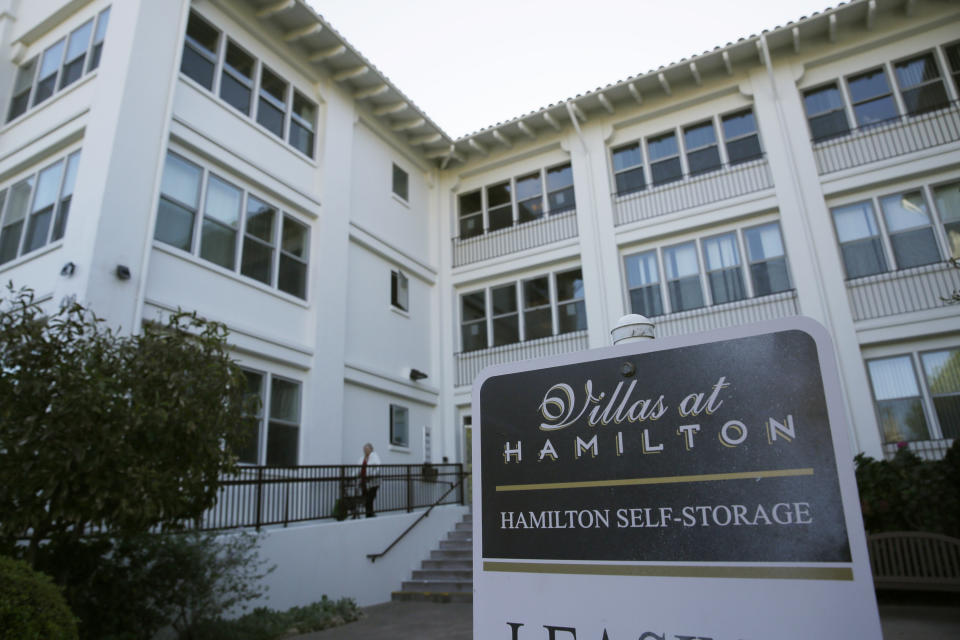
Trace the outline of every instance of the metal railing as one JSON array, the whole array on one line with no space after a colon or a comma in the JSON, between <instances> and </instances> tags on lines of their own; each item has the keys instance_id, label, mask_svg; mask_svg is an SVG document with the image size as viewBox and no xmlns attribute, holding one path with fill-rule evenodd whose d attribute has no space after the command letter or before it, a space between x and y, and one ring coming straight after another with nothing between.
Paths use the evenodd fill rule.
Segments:
<instances>
[{"instance_id":1,"label":"metal railing","mask_svg":"<svg viewBox=\"0 0 960 640\"><path fill-rule=\"evenodd\" d=\"M935 440L916 441L896 443L887 443L883 445L884 457L888 460L892 459L900 449L905 447L922 459L933 461L942 459L945 455L947 451L954 443L954 439L939 439Z\"/></svg>"},{"instance_id":2,"label":"metal railing","mask_svg":"<svg viewBox=\"0 0 960 640\"><path fill-rule=\"evenodd\" d=\"M490 365L507 363L551 355L555 355L588 349L587 331L583 330L544 338L485 349L458 353L455 354L456 373L456 385L469 385L483 368Z\"/></svg>"},{"instance_id":3,"label":"metal railing","mask_svg":"<svg viewBox=\"0 0 960 640\"><path fill-rule=\"evenodd\" d=\"M359 484L360 465L313 465L289 467L263 466L240 467L236 474L221 479L217 502L192 527L201 530L216 530L277 525L337 518L336 508L339 500L342 509L341 516L360 517L365 511ZM376 513L414 510L437 504L464 504L462 464L457 463L443 464L397 465L378 465L375 477L379 479L379 487L374 504ZM461 489L451 492L450 488L459 485Z\"/></svg>"},{"instance_id":4,"label":"metal railing","mask_svg":"<svg viewBox=\"0 0 960 640\"><path fill-rule=\"evenodd\" d=\"M854 320L860 321L941 307L945 305L943 298L951 295L953 291L960 288L960 269L952 268L948 262L939 263L868 276L846 281L846 285Z\"/></svg>"},{"instance_id":5,"label":"metal railing","mask_svg":"<svg viewBox=\"0 0 960 640\"><path fill-rule=\"evenodd\" d=\"M621 225L697 207L772 188L773 182L767 158L762 156L755 159L733 165L725 165L712 172L692 176L686 175L682 180L624 195L612 194L615 224Z\"/></svg>"},{"instance_id":6,"label":"metal railing","mask_svg":"<svg viewBox=\"0 0 960 640\"><path fill-rule=\"evenodd\" d=\"M654 317L658 337L666 337L694 333L755 322L793 316L799 313L796 290L785 291L785 292L687 311Z\"/></svg>"},{"instance_id":7,"label":"metal railing","mask_svg":"<svg viewBox=\"0 0 960 640\"><path fill-rule=\"evenodd\" d=\"M813 141L813 149L819 174L822 175L939 146L960 140L960 103L951 102L936 110L917 115L904 115L864 127L854 128L844 135L821 141Z\"/></svg>"},{"instance_id":8,"label":"metal railing","mask_svg":"<svg viewBox=\"0 0 960 640\"><path fill-rule=\"evenodd\" d=\"M578 236L576 210L570 210L559 213L547 215L537 220L515 224L510 227L465 238L459 237L453 238L453 266L455 267L518 252Z\"/></svg>"}]
</instances>

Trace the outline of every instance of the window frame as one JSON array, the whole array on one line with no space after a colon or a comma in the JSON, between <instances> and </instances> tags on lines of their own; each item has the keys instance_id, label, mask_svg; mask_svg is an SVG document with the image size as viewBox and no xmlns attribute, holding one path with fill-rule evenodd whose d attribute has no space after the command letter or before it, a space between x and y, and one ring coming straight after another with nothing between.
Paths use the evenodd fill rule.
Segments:
<instances>
[{"instance_id":1,"label":"window frame","mask_svg":"<svg viewBox=\"0 0 960 640\"><path fill-rule=\"evenodd\" d=\"M902 110L902 114L906 116L917 116L947 107L951 101L947 85L944 81L944 70L941 65L940 58L936 48L922 51L891 61L890 64L897 91L900 97L899 106ZM937 74L935 79L920 82L907 88L903 87L900 71L901 66L921 59L929 57ZM943 94L943 102L915 110L910 108L907 95L934 85L938 82Z\"/></svg>"},{"instance_id":2,"label":"window frame","mask_svg":"<svg viewBox=\"0 0 960 640\"><path fill-rule=\"evenodd\" d=\"M396 162L392 162L391 193L405 203L409 204L409 173L398 165ZM398 177L402 177L398 185Z\"/></svg>"},{"instance_id":3,"label":"window frame","mask_svg":"<svg viewBox=\"0 0 960 640\"><path fill-rule=\"evenodd\" d=\"M399 269L391 269L391 305L393 309L409 313L409 278Z\"/></svg>"},{"instance_id":4,"label":"window frame","mask_svg":"<svg viewBox=\"0 0 960 640\"><path fill-rule=\"evenodd\" d=\"M241 363L240 367L244 372L260 376L260 387L258 393L260 402L259 410L256 416L257 420L256 449L256 461L237 460L240 466L264 466L269 465L270 453L270 431L271 423L277 423L279 427L296 428L297 432L294 467L300 463L302 447L304 398L302 381L252 366ZM297 421L291 421L285 418L278 418L273 415L273 384L275 380L295 385L297 389Z\"/></svg>"},{"instance_id":5,"label":"window frame","mask_svg":"<svg viewBox=\"0 0 960 640\"><path fill-rule=\"evenodd\" d=\"M406 449L410 449L410 415L409 406L391 403L389 405L389 440L390 446ZM398 414L403 416L405 432L400 438L398 433L399 427L397 418Z\"/></svg>"}]
</instances>

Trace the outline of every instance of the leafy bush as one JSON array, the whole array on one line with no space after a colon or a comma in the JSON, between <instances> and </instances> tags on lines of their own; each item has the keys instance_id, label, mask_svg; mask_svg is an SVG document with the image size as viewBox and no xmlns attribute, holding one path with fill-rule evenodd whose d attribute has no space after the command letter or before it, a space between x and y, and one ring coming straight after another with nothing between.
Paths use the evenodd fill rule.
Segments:
<instances>
[{"instance_id":1,"label":"leafy bush","mask_svg":"<svg viewBox=\"0 0 960 640\"><path fill-rule=\"evenodd\" d=\"M873 533L888 531L926 531L960 537L960 441L956 441L941 461L924 461L906 447L900 448L892 460L877 461L862 454L855 456L856 476L866 531Z\"/></svg>"},{"instance_id":2,"label":"leafy bush","mask_svg":"<svg viewBox=\"0 0 960 640\"><path fill-rule=\"evenodd\" d=\"M342 625L359 619L364 615L352 598L342 598L336 601L330 599L324 595L321 601L302 607L295 607L283 612L265 608L258 608L246 615L234 620L209 621L197 627L197 637L206 640L272 640L296 633L301 634Z\"/></svg>"},{"instance_id":3,"label":"leafy bush","mask_svg":"<svg viewBox=\"0 0 960 640\"><path fill-rule=\"evenodd\" d=\"M25 562L0 555L0 640L76 640L78 636L76 621L59 590L50 577L35 571Z\"/></svg>"}]
</instances>

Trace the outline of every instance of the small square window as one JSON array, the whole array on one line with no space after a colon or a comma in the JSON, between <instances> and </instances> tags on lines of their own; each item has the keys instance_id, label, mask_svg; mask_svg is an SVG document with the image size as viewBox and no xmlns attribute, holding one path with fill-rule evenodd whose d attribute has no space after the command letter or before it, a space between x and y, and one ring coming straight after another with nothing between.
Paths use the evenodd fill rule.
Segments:
<instances>
[{"instance_id":1,"label":"small square window","mask_svg":"<svg viewBox=\"0 0 960 640\"><path fill-rule=\"evenodd\" d=\"M396 446L405 447L409 447L409 411L407 407L391 404L390 407L390 444Z\"/></svg>"},{"instance_id":2,"label":"small square window","mask_svg":"<svg viewBox=\"0 0 960 640\"><path fill-rule=\"evenodd\" d=\"M409 201L409 178L408 173L393 163L392 178L392 189L393 193L405 201Z\"/></svg>"},{"instance_id":3,"label":"small square window","mask_svg":"<svg viewBox=\"0 0 960 640\"><path fill-rule=\"evenodd\" d=\"M398 270L391 271L391 302L392 306L404 311L409 311L409 280L402 272Z\"/></svg>"}]
</instances>

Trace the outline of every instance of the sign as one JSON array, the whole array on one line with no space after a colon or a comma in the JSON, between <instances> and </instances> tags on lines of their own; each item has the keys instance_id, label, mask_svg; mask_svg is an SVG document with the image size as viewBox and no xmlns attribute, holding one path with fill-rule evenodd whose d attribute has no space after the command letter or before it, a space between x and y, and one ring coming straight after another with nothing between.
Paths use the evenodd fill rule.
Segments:
<instances>
[{"instance_id":1,"label":"sign","mask_svg":"<svg viewBox=\"0 0 960 640\"><path fill-rule=\"evenodd\" d=\"M475 638L520 640L713 638L880 638L880 631L832 347L824 329L810 319L794 318L693 336L652 341L485 369L474 384L474 505L480 508L474 527Z\"/></svg>"}]
</instances>

